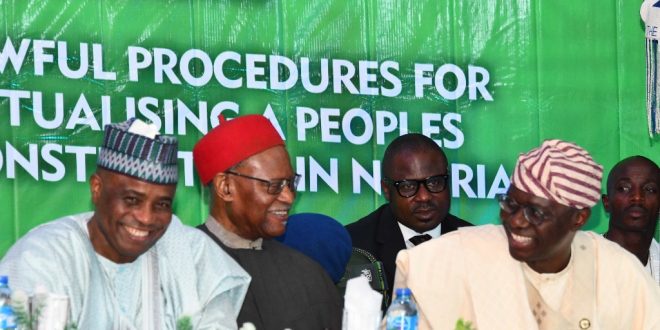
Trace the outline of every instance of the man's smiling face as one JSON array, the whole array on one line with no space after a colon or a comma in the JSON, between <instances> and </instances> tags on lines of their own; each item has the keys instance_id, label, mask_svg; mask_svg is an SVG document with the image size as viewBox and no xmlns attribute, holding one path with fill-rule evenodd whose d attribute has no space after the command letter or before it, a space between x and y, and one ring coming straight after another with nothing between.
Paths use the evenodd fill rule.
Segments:
<instances>
[{"instance_id":1,"label":"man's smiling face","mask_svg":"<svg viewBox=\"0 0 660 330\"><path fill-rule=\"evenodd\" d=\"M508 212L501 208L500 215L508 239L510 255L515 259L526 263L533 269L540 273L554 273L562 270L567 264L570 259L571 249L571 244L576 232L586 219L581 219L584 215L578 215L581 211L522 191L512 185L509 190L508 196L518 207L514 212ZM530 223L526 218L525 211L525 207L542 214L543 221L538 224Z\"/></svg>"},{"instance_id":2,"label":"man's smiling face","mask_svg":"<svg viewBox=\"0 0 660 330\"><path fill-rule=\"evenodd\" d=\"M176 184L163 185L151 183L121 174L99 169L90 180L92 199L95 206L95 212L88 224L90 239L97 253L114 262L119 263L132 262L149 249L162 237L171 221L172 215L172 203L176 189Z\"/></svg>"}]
</instances>

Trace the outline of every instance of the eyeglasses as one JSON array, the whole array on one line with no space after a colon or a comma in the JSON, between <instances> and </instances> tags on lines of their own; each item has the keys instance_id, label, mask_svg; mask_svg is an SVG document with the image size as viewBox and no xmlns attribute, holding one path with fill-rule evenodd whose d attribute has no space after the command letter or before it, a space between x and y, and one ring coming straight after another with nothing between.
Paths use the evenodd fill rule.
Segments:
<instances>
[{"instance_id":1,"label":"eyeglasses","mask_svg":"<svg viewBox=\"0 0 660 330\"><path fill-rule=\"evenodd\" d=\"M225 173L261 182L267 185L267 193L274 195L277 195L281 193L285 187L288 187L291 192L295 193L297 186L301 176L299 174L295 174L292 178L282 179L268 180L250 176L235 172L231 171L226 171Z\"/></svg>"},{"instance_id":2,"label":"eyeglasses","mask_svg":"<svg viewBox=\"0 0 660 330\"><path fill-rule=\"evenodd\" d=\"M388 178L384 178L383 181L394 186L400 196L406 198L414 196L418 192L420 184L424 184L425 188L432 193L437 193L441 192L446 189L448 178L448 174L442 174L429 177L419 180L402 180L394 181Z\"/></svg>"},{"instance_id":3,"label":"eyeglasses","mask_svg":"<svg viewBox=\"0 0 660 330\"><path fill-rule=\"evenodd\" d=\"M512 215L516 213L522 207L524 217L528 222L536 226L540 225L547 220L547 215L537 207L530 205L521 205L513 199L506 194L498 194L497 199L499 202L500 207L503 211Z\"/></svg>"}]
</instances>

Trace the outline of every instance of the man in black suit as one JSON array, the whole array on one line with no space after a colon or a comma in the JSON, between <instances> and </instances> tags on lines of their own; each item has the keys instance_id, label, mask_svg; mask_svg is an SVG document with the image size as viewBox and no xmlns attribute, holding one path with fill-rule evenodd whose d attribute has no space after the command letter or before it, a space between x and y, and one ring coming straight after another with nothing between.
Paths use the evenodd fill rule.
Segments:
<instances>
[{"instance_id":1,"label":"man in black suit","mask_svg":"<svg viewBox=\"0 0 660 330\"><path fill-rule=\"evenodd\" d=\"M444 152L432 139L420 134L407 134L397 138L387 147L382 162L382 175L381 186L388 203L360 220L346 226L351 236L354 246L368 251L382 262L389 289L387 293L391 297L391 287L394 280L396 255L400 250L412 247L424 241L471 224L448 213L450 205L448 162Z\"/></svg>"}]
</instances>

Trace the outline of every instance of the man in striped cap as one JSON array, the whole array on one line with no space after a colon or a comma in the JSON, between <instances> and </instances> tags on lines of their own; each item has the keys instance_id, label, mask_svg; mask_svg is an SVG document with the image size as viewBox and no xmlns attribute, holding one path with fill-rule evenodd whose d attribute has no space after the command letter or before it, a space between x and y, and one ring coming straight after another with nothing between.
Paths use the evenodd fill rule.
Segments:
<instances>
[{"instance_id":1,"label":"man in striped cap","mask_svg":"<svg viewBox=\"0 0 660 330\"><path fill-rule=\"evenodd\" d=\"M502 225L489 225L460 229L438 239L398 254L395 288L410 287L418 303L420 329L452 329L460 318L481 329L652 329L660 327L660 291L636 259L617 245L594 233L581 231L600 196L602 169L585 150L575 144L559 140L547 140L541 146L519 156L508 193L499 197Z\"/></svg>"},{"instance_id":2,"label":"man in striped cap","mask_svg":"<svg viewBox=\"0 0 660 330\"><path fill-rule=\"evenodd\" d=\"M186 316L195 327L214 329L235 329L237 316L249 283L249 277L236 262L199 231L184 225L172 214L172 204L178 179L177 166L177 141L174 137L160 136L156 128L139 120L132 119L126 122L107 125L97 162L97 169L90 179L91 193L95 211L64 217L34 229L14 245L0 263L0 274L8 274L13 288L33 294L38 286L44 286L50 293L68 297L68 321L80 329L172 329ZM52 326L52 320L44 323Z\"/></svg>"}]
</instances>

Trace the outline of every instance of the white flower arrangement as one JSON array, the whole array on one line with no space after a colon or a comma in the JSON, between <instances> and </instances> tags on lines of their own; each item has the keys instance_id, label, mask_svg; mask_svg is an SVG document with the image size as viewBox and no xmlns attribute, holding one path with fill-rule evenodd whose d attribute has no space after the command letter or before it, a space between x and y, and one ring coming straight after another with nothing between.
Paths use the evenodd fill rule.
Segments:
<instances>
[{"instance_id":1,"label":"white flower arrangement","mask_svg":"<svg viewBox=\"0 0 660 330\"><path fill-rule=\"evenodd\" d=\"M49 302L54 298L59 299L63 298L66 305L60 313L64 315L54 315L62 324L62 329L67 330L76 330L78 326L74 323L67 323L66 319L68 315L68 298L64 296L51 295L43 286L36 286L34 295L30 296L25 292L21 290L16 290L12 293L11 300L11 306L14 311L16 322L20 329L25 330L33 330L44 329L44 327L39 325L40 322L50 325L57 322L48 321L42 319L47 315L42 315L47 307L56 308L61 306L48 306ZM53 317L53 315L48 315L49 317Z\"/></svg>"}]
</instances>

